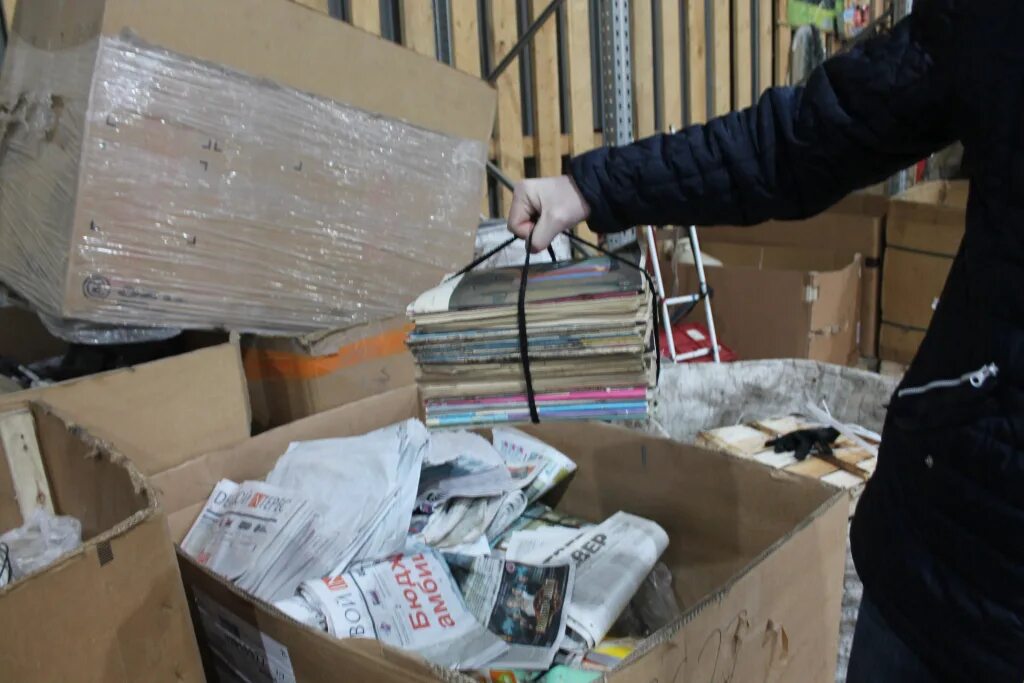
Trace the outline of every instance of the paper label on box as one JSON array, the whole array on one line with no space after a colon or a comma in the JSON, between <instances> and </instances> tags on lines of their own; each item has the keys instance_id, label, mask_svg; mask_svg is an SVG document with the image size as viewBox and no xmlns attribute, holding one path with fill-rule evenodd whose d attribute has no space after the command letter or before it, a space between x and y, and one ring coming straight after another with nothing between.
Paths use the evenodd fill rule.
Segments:
<instances>
[{"instance_id":1,"label":"paper label on box","mask_svg":"<svg viewBox=\"0 0 1024 683\"><path fill-rule=\"evenodd\" d=\"M231 672L235 678L252 683L297 683L288 651L286 647L236 615L202 592L197 590L195 594L196 605L207 643L219 669Z\"/></svg>"},{"instance_id":2,"label":"paper label on box","mask_svg":"<svg viewBox=\"0 0 1024 683\"><path fill-rule=\"evenodd\" d=\"M691 328L686 330L686 334L690 337L691 340L698 342L702 342L706 340L706 337L700 331L696 329Z\"/></svg>"}]
</instances>

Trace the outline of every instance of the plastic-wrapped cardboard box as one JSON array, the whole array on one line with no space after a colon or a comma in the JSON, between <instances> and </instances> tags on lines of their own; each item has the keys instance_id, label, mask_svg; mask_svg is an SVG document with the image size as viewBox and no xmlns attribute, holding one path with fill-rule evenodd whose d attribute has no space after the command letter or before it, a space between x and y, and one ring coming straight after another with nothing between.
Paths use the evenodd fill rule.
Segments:
<instances>
[{"instance_id":1,"label":"plastic-wrapped cardboard box","mask_svg":"<svg viewBox=\"0 0 1024 683\"><path fill-rule=\"evenodd\" d=\"M294 333L351 326L400 314L409 300L471 257L495 102L494 90L479 80L307 8L281 0L36 0L19 6L4 62L0 102L6 112L0 175L0 277L37 307L55 316L95 322Z\"/></svg>"},{"instance_id":2,"label":"plastic-wrapped cardboard box","mask_svg":"<svg viewBox=\"0 0 1024 683\"><path fill-rule=\"evenodd\" d=\"M139 681L204 681L202 665L164 514L158 507L156 494L125 456L44 403L7 405L0 413L16 408L29 410L26 429L0 441L0 451L36 441L56 514L73 516L81 522L83 546L49 565L0 589L0 623L3 632L2 661L3 680L27 683L76 681L102 683L135 683ZM0 460L0 531L20 527L22 520L7 460L17 455L7 452Z\"/></svg>"},{"instance_id":3,"label":"plastic-wrapped cardboard box","mask_svg":"<svg viewBox=\"0 0 1024 683\"><path fill-rule=\"evenodd\" d=\"M850 263L858 253L862 258L863 270L859 333L860 354L867 358L878 358L882 264L889 197L869 192L857 192L848 196L820 215L802 221L771 221L754 227L717 227L700 231L701 245L713 251L713 245L720 242L834 250L840 260Z\"/></svg>"},{"instance_id":4,"label":"plastic-wrapped cardboard box","mask_svg":"<svg viewBox=\"0 0 1024 683\"><path fill-rule=\"evenodd\" d=\"M561 510L598 521L621 509L653 519L663 526L671 538L665 561L673 572L675 589L686 614L649 642L641 657L608 679L614 681L709 681L725 674L735 681L774 680L823 683L834 679L848 509L845 495L816 481L772 471L757 464L603 424L571 425L541 425L530 430L575 459L580 469L556 504ZM252 680L313 682L338 677L360 681L434 681L443 675L415 658L370 640L338 640L300 625L265 604L258 603L178 553L188 594L214 620L200 623L236 636L219 655L232 662L244 662ZM223 450L211 452L154 476L177 541L182 539L217 481L224 476L238 481L264 477L291 441L358 434L417 415L421 407L415 388L407 387L301 420Z\"/></svg>"},{"instance_id":5,"label":"plastic-wrapped cardboard box","mask_svg":"<svg viewBox=\"0 0 1024 683\"><path fill-rule=\"evenodd\" d=\"M707 281L713 290L712 307L719 339L743 360L782 358L802 358L844 365L853 364L859 355L857 332L861 299L861 258L857 253L847 260L838 251L809 248L720 243L701 247L703 252L721 261L723 266L706 268ZM678 264L676 268L683 292L698 292L696 272L692 265ZM693 314L698 323L704 320L703 305Z\"/></svg>"},{"instance_id":6,"label":"plastic-wrapped cardboard box","mask_svg":"<svg viewBox=\"0 0 1024 683\"><path fill-rule=\"evenodd\" d=\"M934 181L921 184L894 198L891 204L883 280L880 355L882 360L908 364L912 361L930 323L934 309L942 292L965 231L968 185L966 181Z\"/></svg>"}]
</instances>

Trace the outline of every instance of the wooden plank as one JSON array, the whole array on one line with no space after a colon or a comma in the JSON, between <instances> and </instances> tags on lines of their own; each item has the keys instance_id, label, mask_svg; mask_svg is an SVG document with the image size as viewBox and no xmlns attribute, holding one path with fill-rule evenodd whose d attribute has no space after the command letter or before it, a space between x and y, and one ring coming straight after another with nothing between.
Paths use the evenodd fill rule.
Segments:
<instances>
[{"instance_id":1,"label":"wooden plank","mask_svg":"<svg viewBox=\"0 0 1024 683\"><path fill-rule=\"evenodd\" d=\"M686 38L687 50L686 57L687 81L688 123L701 123L707 120L708 112L707 83L707 60L706 47L707 41L705 4L704 0L686 0Z\"/></svg>"},{"instance_id":2,"label":"wooden plank","mask_svg":"<svg viewBox=\"0 0 1024 683\"><path fill-rule=\"evenodd\" d=\"M732 0L732 74L733 96L732 102L734 110L749 107L752 101L753 78L752 67L752 28L751 13L752 9L750 0Z\"/></svg>"},{"instance_id":3,"label":"wooden plank","mask_svg":"<svg viewBox=\"0 0 1024 683\"><path fill-rule=\"evenodd\" d=\"M3 448L10 471L14 489L22 519L26 521L33 510L40 507L53 515L54 510L50 488L45 472L35 430L35 422L32 413L26 408L0 414L0 444Z\"/></svg>"},{"instance_id":4,"label":"wooden plank","mask_svg":"<svg viewBox=\"0 0 1024 683\"><path fill-rule=\"evenodd\" d=\"M476 0L452 0L451 7L453 60L455 68L475 76L481 76L481 56L479 36L478 7Z\"/></svg>"},{"instance_id":5,"label":"wooden plank","mask_svg":"<svg viewBox=\"0 0 1024 683\"><path fill-rule=\"evenodd\" d=\"M631 53L633 72L634 123L636 138L643 138L652 135L655 131L655 88L652 8L649 0L636 0L630 3L631 13Z\"/></svg>"},{"instance_id":6,"label":"wooden plank","mask_svg":"<svg viewBox=\"0 0 1024 683\"><path fill-rule=\"evenodd\" d=\"M453 64L457 69L478 77L482 75L481 52L480 47L478 5L476 0L452 0L451 9ZM485 177L481 207L481 214L488 217L491 213L488 185ZM492 137L491 145L495 144Z\"/></svg>"},{"instance_id":7,"label":"wooden plank","mask_svg":"<svg viewBox=\"0 0 1024 683\"><path fill-rule=\"evenodd\" d=\"M885 10L885 4L884 0L872 0L872 12L871 19L875 20L882 16Z\"/></svg>"},{"instance_id":8,"label":"wooden plank","mask_svg":"<svg viewBox=\"0 0 1024 683\"><path fill-rule=\"evenodd\" d=\"M731 0L714 0L714 11L712 29L712 51L714 63L713 80L714 105L712 112L717 116L728 113L732 106L731 67L731 32L730 28L731 14Z\"/></svg>"},{"instance_id":9,"label":"wooden plank","mask_svg":"<svg viewBox=\"0 0 1024 683\"><path fill-rule=\"evenodd\" d=\"M757 28L759 40L758 61L758 94L769 88L773 82L773 6L771 0L758 0L758 23Z\"/></svg>"},{"instance_id":10,"label":"wooden plank","mask_svg":"<svg viewBox=\"0 0 1024 683\"><path fill-rule=\"evenodd\" d=\"M572 144L572 140L569 134L564 133L559 136L558 148L561 156L574 155ZM536 156L536 141L534 136L523 136L523 152L524 158L531 158ZM591 134L591 143L587 150L592 149L603 145L603 134L599 131L593 131ZM490 143L489 152L490 158L494 159L497 155L497 143L493 138Z\"/></svg>"},{"instance_id":11,"label":"wooden plank","mask_svg":"<svg viewBox=\"0 0 1024 683\"><path fill-rule=\"evenodd\" d=\"M381 21L379 0L351 0L350 5L350 16L352 24L357 27L376 35L380 35L381 31Z\"/></svg>"},{"instance_id":12,"label":"wooden plank","mask_svg":"<svg viewBox=\"0 0 1024 683\"><path fill-rule=\"evenodd\" d=\"M16 6L18 0L2 0L3 11L6 22L6 27L9 35L13 24L13 19Z\"/></svg>"},{"instance_id":13,"label":"wooden plank","mask_svg":"<svg viewBox=\"0 0 1024 683\"><path fill-rule=\"evenodd\" d=\"M538 176L560 175L562 171L561 150L561 115L559 81L558 42L556 16L550 16L535 34L532 47L534 122ZM547 7L549 0L529 0L531 22Z\"/></svg>"},{"instance_id":14,"label":"wooden plank","mask_svg":"<svg viewBox=\"0 0 1024 683\"><path fill-rule=\"evenodd\" d=\"M775 0L775 39L774 43L775 61L775 85L788 85L789 81L792 37L791 29L787 22L787 14L788 0Z\"/></svg>"},{"instance_id":15,"label":"wooden plank","mask_svg":"<svg viewBox=\"0 0 1024 683\"><path fill-rule=\"evenodd\" d=\"M502 74L496 84L498 96L496 135L498 164L509 177L516 180L525 176L523 148L522 107L520 92L520 60L516 59ZM516 43L518 35L516 8L516 0L490 0L491 42L491 63L497 64ZM500 189L499 209L503 214L509 210L512 194L508 189Z\"/></svg>"},{"instance_id":16,"label":"wooden plank","mask_svg":"<svg viewBox=\"0 0 1024 683\"><path fill-rule=\"evenodd\" d=\"M436 58L433 3L426 0L402 0L401 5L402 36L403 44L421 54L431 57Z\"/></svg>"},{"instance_id":17,"label":"wooden plank","mask_svg":"<svg viewBox=\"0 0 1024 683\"><path fill-rule=\"evenodd\" d=\"M572 0L566 4L566 20L564 37L567 42L567 51L568 59L566 67L568 82L570 114L570 153L576 156L599 145L600 141L595 142L593 116L591 48L590 42L589 3L585 0Z\"/></svg>"},{"instance_id":18,"label":"wooden plank","mask_svg":"<svg viewBox=\"0 0 1024 683\"><path fill-rule=\"evenodd\" d=\"M678 130L683 127L683 110L681 44L680 0L661 0L661 54L662 74L661 91L663 98L663 129L667 131L671 128Z\"/></svg>"}]
</instances>

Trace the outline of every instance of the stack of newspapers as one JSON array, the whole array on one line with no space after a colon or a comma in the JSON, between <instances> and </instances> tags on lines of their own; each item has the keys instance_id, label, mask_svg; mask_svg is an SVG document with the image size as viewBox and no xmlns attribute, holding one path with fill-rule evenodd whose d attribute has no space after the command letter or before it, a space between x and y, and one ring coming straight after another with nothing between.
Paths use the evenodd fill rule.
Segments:
<instances>
[{"instance_id":1,"label":"stack of newspapers","mask_svg":"<svg viewBox=\"0 0 1024 683\"><path fill-rule=\"evenodd\" d=\"M606 256L578 261L532 264L529 269L524 310L528 344L527 350L538 417L543 421L570 420L645 420L656 379L652 317L653 296L645 276L638 269ZM420 296L407 310L415 326L407 341L417 365L417 379L425 404L427 426L453 427L531 421L526 382L522 360L518 303L522 271L518 266L488 270L476 270L454 277Z\"/></svg>"}]
</instances>

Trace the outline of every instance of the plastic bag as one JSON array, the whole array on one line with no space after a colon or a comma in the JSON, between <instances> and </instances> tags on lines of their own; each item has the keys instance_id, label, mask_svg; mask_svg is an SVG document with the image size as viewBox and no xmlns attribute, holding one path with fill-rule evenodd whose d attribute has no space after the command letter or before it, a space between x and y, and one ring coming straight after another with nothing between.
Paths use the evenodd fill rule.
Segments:
<instances>
[{"instance_id":1,"label":"plastic bag","mask_svg":"<svg viewBox=\"0 0 1024 683\"><path fill-rule=\"evenodd\" d=\"M38 507L30 514L28 519L22 527L9 531L0 537L0 543L8 548L10 568L10 580L16 580L38 570L48 567L63 555L73 551L81 546L81 523L72 516L55 516Z\"/></svg>"},{"instance_id":2,"label":"plastic bag","mask_svg":"<svg viewBox=\"0 0 1024 683\"><path fill-rule=\"evenodd\" d=\"M646 627L648 633L653 633L668 625L674 621L682 614L672 587L672 574L668 567L663 563L658 562L645 580L631 602L631 606L639 619Z\"/></svg>"},{"instance_id":3,"label":"plastic bag","mask_svg":"<svg viewBox=\"0 0 1024 683\"><path fill-rule=\"evenodd\" d=\"M645 579L630 602L619 616L611 632L619 637L638 638L645 637L670 624L682 614L673 590L671 572L664 563L659 562Z\"/></svg>"}]
</instances>

